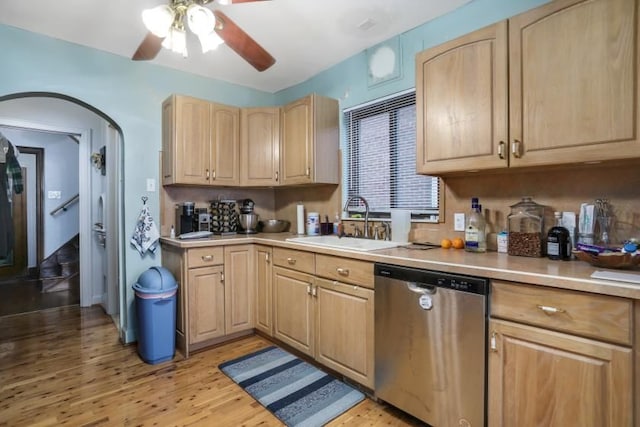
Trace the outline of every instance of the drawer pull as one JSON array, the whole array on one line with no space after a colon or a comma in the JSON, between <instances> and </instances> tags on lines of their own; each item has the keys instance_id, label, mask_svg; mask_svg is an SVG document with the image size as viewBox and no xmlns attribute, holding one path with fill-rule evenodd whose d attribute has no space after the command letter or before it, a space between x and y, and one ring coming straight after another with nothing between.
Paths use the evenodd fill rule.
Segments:
<instances>
[{"instance_id":1,"label":"drawer pull","mask_svg":"<svg viewBox=\"0 0 640 427\"><path fill-rule=\"evenodd\" d=\"M558 313L563 313L567 312L563 309L556 308L551 306L537 305L537 308L541 310L546 314L548 315L552 315Z\"/></svg>"},{"instance_id":2,"label":"drawer pull","mask_svg":"<svg viewBox=\"0 0 640 427\"><path fill-rule=\"evenodd\" d=\"M493 352L497 352L497 341L496 337L497 333L494 331L492 331L490 341L490 350Z\"/></svg>"},{"instance_id":3,"label":"drawer pull","mask_svg":"<svg viewBox=\"0 0 640 427\"><path fill-rule=\"evenodd\" d=\"M338 274L344 276L348 276L349 274L349 270L347 269L342 268L338 267L336 270Z\"/></svg>"},{"instance_id":4,"label":"drawer pull","mask_svg":"<svg viewBox=\"0 0 640 427\"><path fill-rule=\"evenodd\" d=\"M287 260L288 264L293 265L297 264L296 263L296 259L292 258L288 257L290 258L287 258Z\"/></svg>"},{"instance_id":5,"label":"drawer pull","mask_svg":"<svg viewBox=\"0 0 640 427\"><path fill-rule=\"evenodd\" d=\"M312 287L311 284L308 284L307 287L307 294L310 295L311 295L312 291Z\"/></svg>"},{"instance_id":6,"label":"drawer pull","mask_svg":"<svg viewBox=\"0 0 640 427\"><path fill-rule=\"evenodd\" d=\"M214 257L213 255L206 255L201 257L202 261L206 262L213 261Z\"/></svg>"}]
</instances>

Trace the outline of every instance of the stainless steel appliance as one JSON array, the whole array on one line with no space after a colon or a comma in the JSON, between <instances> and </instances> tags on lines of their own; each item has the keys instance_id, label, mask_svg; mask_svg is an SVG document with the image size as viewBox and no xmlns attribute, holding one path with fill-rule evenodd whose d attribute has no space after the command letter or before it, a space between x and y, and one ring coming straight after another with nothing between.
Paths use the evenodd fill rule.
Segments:
<instances>
[{"instance_id":1,"label":"stainless steel appliance","mask_svg":"<svg viewBox=\"0 0 640 427\"><path fill-rule=\"evenodd\" d=\"M381 264L375 264L375 396L435 427L460 426L477 427L486 425L486 365L485 348L487 340L487 297L489 280L481 278Z\"/></svg>"}]
</instances>

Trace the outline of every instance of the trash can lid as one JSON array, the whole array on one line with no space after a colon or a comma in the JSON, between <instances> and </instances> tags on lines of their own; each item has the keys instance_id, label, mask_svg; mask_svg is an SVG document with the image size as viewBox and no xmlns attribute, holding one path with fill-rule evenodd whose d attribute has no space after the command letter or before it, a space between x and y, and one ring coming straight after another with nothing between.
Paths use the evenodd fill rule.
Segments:
<instances>
[{"instance_id":1,"label":"trash can lid","mask_svg":"<svg viewBox=\"0 0 640 427\"><path fill-rule=\"evenodd\" d=\"M140 275L137 282L133 286L134 290L141 293L165 293L177 289L178 286L176 281L170 271L163 267L151 267Z\"/></svg>"}]
</instances>

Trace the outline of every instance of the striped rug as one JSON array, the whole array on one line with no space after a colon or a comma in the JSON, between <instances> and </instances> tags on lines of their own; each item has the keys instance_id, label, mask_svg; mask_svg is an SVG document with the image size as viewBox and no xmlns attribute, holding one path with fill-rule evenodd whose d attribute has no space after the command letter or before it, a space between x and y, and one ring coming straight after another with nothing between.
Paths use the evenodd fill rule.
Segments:
<instances>
[{"instance_id":1,"label":"striped rug","mask_svg":"<svg viewBox=\"0 0 640 427\"><path fill-rule=\"evenodd\" d=\"M363 393L327 374L289 353L275 346L266 348L219 365L219 369L228 376L288 426L321 426L364 399Z\"/></svg>"}]
</instances>

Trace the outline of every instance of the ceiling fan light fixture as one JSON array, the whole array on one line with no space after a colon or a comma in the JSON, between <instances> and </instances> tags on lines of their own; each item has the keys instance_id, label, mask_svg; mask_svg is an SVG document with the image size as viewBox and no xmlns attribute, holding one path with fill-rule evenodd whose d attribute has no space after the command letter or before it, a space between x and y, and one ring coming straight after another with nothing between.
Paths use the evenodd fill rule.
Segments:
<instances>
[{"instance_id":1,"label":"ceiling fan light fixture","mask_svg":"<svg viewBox=\"0 0 640 427\"><path fill-rule=\"evenodd\" d=\"M160 5L153 8L143 10L142 17L143 22L147 29L155 35L159 37L166 37L168 34L175 19L175 12L169 5Z\"/></svg>"},{"instance_id":2,"label":"ceiling fan light fixture","mask_svg":"<svg viewBox=\"0 0 640 427\"><path fill-rule=\"evenodd\" d=\"M224 41L215 31L211 31L211 32L205 35L198 35L202 48L202 52L205 53L209 51L217 49L217 47L224 43Z\"/></svg>"},{"instance_id":3,"label":"ceiling fan light fixture","mask_svg":"<svg viewBox=\"0 0 640 427\"><path fill-rule=\"evenodd\" d=\"M162 43L162 46L176 53L181 53L185 59L188 55L186 41L186 34L183 28L180 28L176 26L172 26L169 31Z\"/></svg>"},{"instance_id":4,"label":"ceiling fan light fixture","mask_svg":"<svg viewBox=\"0 0 640 427\"><path fill-rule=\"evenodd\" d=\"M224 6L232 4L232 0L216 0L216 1L219 5L223 5Z\"/></svg>"},{"instance_id":5,"label":"ceiling fan light fixture","mask_svg":"<svg viewBox=\"0 0 640 427\"><path fill-rule=\"evenodd\" d=\"M216 21L214 14L210 9L203 7L197 4L191 4L187 9L186 15L188 26L192 32L200 37L204 36L210 33L213 29L215 27Z\"/></svg>"}]
</instances>

